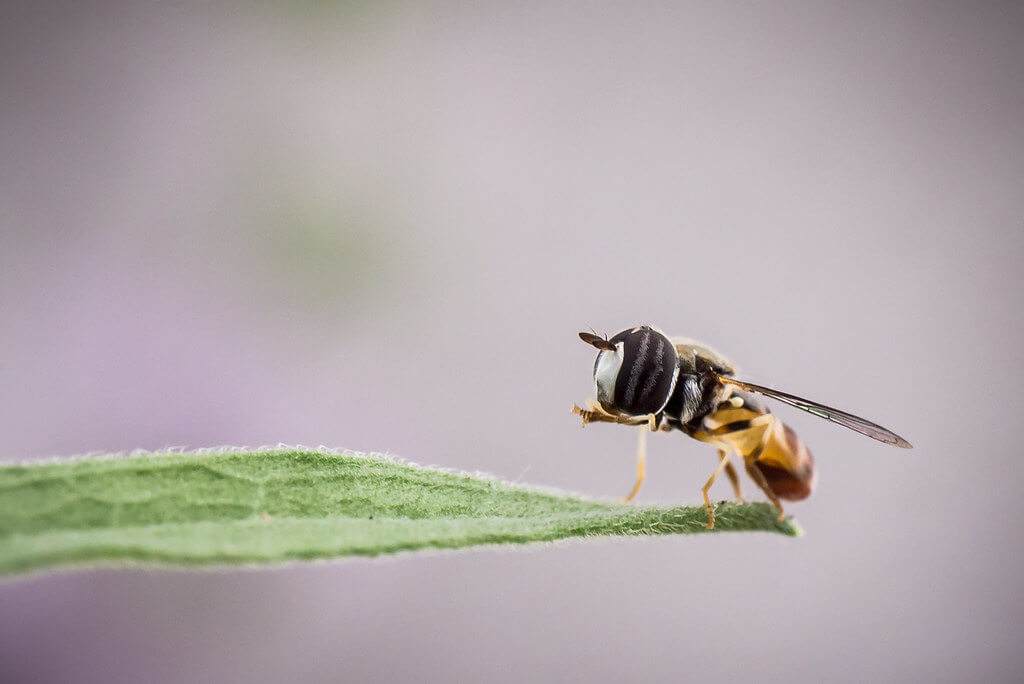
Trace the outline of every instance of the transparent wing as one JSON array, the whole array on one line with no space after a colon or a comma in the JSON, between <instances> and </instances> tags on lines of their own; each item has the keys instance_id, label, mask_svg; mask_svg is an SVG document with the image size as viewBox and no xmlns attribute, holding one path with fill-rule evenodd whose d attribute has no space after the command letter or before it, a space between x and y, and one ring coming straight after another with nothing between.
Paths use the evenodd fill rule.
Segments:
<instances>
[{"instance_id":1,"label":"transparent wing","mask_svg":"<svg viewBox=\"0 0 1024 684\"><path fill-rule=\"evenodd\" d=\"M913 448L909 442L891 431L877 424L846 412L787 393L760 385L738 380L728 376L718 375L718 379L722 382L728 384L775 399L882 442L902 448Z\"/></svg>"}]
</instances>

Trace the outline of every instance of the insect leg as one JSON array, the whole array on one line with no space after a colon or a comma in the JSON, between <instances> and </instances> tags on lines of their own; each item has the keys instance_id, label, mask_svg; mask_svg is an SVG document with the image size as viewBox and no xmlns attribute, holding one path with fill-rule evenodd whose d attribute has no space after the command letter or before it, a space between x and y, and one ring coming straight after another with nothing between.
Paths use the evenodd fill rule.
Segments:
<instances>
[{"instance_id":1,"label":"insect leg","mask_svg":"<svg viewBox=\"0 0 1024 684\"><path fill-rule=\"evenodd\" d=\"M769 438L770 431L765 432L757 446L753 451L744 456L745 469L748 474L769 499L778 511L778 519L782 520L784 517L783 509L779 499L770 485L762 471L756 467L756 462L767 445Z\"/></svg>"},{"instance_id":2,"label":"insect leg","mask_svg":"<svg viewBox=\"0 0 1024 684\"><path fill-rule=\"evenodd\" d=\"M584 410L574 404L571 410L571 414L581 416L583 427L592 422L606 422L632 426L649 424L651 431L657 430L659 426L657 414L647 414L640 416L633 416L622 414L613 414L606 411L595 401L588 399L586 403L588 408Z\"/></svg>"},{"instance_id":3,"label":"insect leg","mask_svg":"<svg viewBox=\"0 0 1024 684\"><path fill-rule=\"evenodd\" d=\"M659 427L658 415L654 414L647 414L640 416L632 416L622 415L614 417L611 422L626 425L644 425L648 427L651 432L657 431Z\"/></svg>"},{"instance_id":4,"label":"insect leg","mask_svg":"<svg viewBox=\"0 0 1024 684\"><path fill-rule=\"evenodd\" d=\"M743 503L744 499L737 471L731 462L727 462L725 466L725 472L731 483L737 503ZM726 459L729 451L719 449L718 454L720 461Z\"/></svg>"},{"instance_id":5,"label":"insect leg","mask_svg":"<svg viewBox=\"0 0 1024 684\"><path fill-rule=\"evenodd\" d=\"M775 507L778 511L778 519L783 521L784 515L783 509L779 499L763 473L755 464L756 460L761 456L768 443L770 435L770 431L766 430L761 439L755 451L750 454L745 458L745 462L747 471L772 502Z\"/></svg>"},{"instance_id":6,"label":"insect leg","mask_svg":"<svg viewBox=\"0 0 1024 684\"><path fill-rule=\"evenodd\" d=\"M621 499L622 504L631 501L636 495L640 489L645 477L646 445L646 438L649 427L645 426L640 428L639 433L637 451L637 479L630 493L625 497Z\"/></svg>"},{"instance_id":7,"label":"insect leg","mask_svg":"<svg viewBox=\"0 0 1024 684\"><path fill-rule=\"evenodd\" d=\"M718 476L729 463L729 452L720 450L719 452L721 459L717 468L702 489L702 493L708 516L707 530L714 529L715 523L715 517L714 510L711 504L708 492Z\"/></svg>"},{"instance_id":8,"label":"insect leg","mask_svg":"<svg viewBox=\"0 0 1024 684\"><path fill-rule=\"evenodd\" d=\"M778 511L778 519L783 521L784 515L782 506L779 499L772 489L764 475L756 466L752 460L745 462L745 467L748 474L769 499Z\"/></svg>"},{"instance_id":9,"label":"insect leg","mask_svg":"<svg viewBox=\"0 0 1024 684\"><path fill-rule=\"evenodd\" d=\"M745 421L744 426L737 428L728 424L709 430L707 434L716 437L720 437L731 434L749 433L756 429L762 430L755 447L748 453L741 453L744 459L745 469L758 486L772 502L779 512L779 520L783 517L782 508L778 498L769 484L763 473L756 467L755 463L768 444L775 419L771 414L764 414ZM734 488L737 492L737 499L741 499L741 495L738 490L737 484L734 480Z\"/></svg>"},{"instance_id":10,"label":"insect leg","mask_svg":"<svg viewBox=\"0 0 1024 684\"><path fill-rule=\"evenodd\" d=\"M587 409L581 409L578 405L574 404L571 411L572 415L580 415L583 427L592 422L614 422L612 416L604 411L596 401L589 399L585 402Z\"/></svg>"}]
</instances>

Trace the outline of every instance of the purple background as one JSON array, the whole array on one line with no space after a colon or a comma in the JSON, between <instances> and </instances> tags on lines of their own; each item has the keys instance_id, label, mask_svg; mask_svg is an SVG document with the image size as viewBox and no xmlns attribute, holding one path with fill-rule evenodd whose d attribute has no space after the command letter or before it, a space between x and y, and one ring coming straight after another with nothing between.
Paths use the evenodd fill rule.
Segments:
<instances>
[{"instance_id":1,"label":"purple background","mask_svg":"<svg viewBox=\"0 0 1024 684\"><path fill-rule=\"evenodd\" d=\"M389 3L206 4L123 2L4 8L0 29L0 425L3 460L177 446L320 444L376 452L609 498L632 485L634 431L599 424L582 432L567 408L590 395L592 354L574 335L588 325L606 333L643 322L706 341L735 359L748 377L863 414L905 434L917 449L897 451L782 406L777 411L812 447L821 473L815 497L790 507L808 532L800 541L764 535L626 540L316 564L257 571L88 571L0 582L0 682L404 681L1018 681L1024 676L1020 448L1011 429L1020 419L1024 219L1024 18L1019 4L785 5L509 5ZM693 502L716 461L712 450L676 435L653 437L643 501Z\"/></svg>"}]
</instances>

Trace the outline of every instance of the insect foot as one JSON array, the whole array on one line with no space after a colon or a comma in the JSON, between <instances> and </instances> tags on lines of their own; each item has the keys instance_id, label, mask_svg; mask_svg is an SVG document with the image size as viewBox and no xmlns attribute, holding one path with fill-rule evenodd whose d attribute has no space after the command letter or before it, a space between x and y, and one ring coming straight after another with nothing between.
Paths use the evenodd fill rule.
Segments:
<instances>
[{"instance_id":1,"label":"insect foot","mask_svg":"<svg viewBox=\"0 0 1024 684\"><path fill-rule=\"evenodd\" d=\"M581 415L581 426L585 427L593 420L593 412L582 409L577 405L574 404L571 411L572 415Z\"/></svg>"}]
</instances>

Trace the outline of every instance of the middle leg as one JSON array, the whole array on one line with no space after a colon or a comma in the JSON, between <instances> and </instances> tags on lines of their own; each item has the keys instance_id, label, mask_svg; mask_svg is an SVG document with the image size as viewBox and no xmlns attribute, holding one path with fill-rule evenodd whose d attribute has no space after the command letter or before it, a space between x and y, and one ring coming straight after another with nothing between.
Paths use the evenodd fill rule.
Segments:
<instances>
[{"instance_id":1,"label":"middle leg","mask_svg":"<svg viewBox=\"0 0 1024 684\"><path fill-rule=\"evenodd\" d=\"M702 494L708 516L708 521L706 528L710 530L715 528L715 515L713 506L711 504L708 492L715 481L724 468L729 465L729 451L720 451L721 460L718 466L712 475L702 488Z\"/></svg>"}]
</instances>

